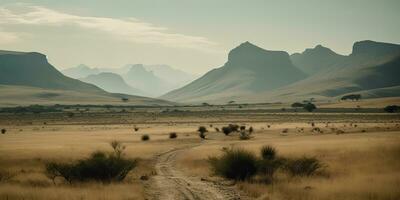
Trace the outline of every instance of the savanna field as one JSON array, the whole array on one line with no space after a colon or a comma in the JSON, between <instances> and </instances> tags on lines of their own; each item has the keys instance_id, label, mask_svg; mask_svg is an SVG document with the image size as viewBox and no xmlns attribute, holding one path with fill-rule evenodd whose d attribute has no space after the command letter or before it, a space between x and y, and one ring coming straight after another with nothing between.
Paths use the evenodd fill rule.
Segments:
<instances>
[{"instance_id":1,"label":"savanna field","mask_svg":"<svg viewBox=\"0 0 400 200\"><path fill-rule=\"evenodd\" d=\"M242 105L240 109L238 106L215 107L205 106L168 108L164 107L138 108L69 108L61 112L48 113L0 114L0 127L6 131L0 135L0 199L175 199L174 197L185 199L306 199L361 199L394 200L400 198L399 186L400 180L400 115L383 112L379 109L320 109L314 112L305 112L301 110L269 108L253 105ZM86 175L85 167L100 160L117 165L121 161L132 161L132 168L121 180L112 178L106 180L92 174ZM72 170L77 162L81 168L67 178L59 173L68 168ZM50 162L59 167L55 172L48 168ZM244 172L239 170L243 163L248 167ZM114 149L110 144L117 141L119 146ZM103 157L92 154L100 151L104 152ZM259 152L266 147L271 148L264 153ZM121 155L116 155L119 148ZM253 165L255 170L249 172Z\"/></svg>"}]
</instances>

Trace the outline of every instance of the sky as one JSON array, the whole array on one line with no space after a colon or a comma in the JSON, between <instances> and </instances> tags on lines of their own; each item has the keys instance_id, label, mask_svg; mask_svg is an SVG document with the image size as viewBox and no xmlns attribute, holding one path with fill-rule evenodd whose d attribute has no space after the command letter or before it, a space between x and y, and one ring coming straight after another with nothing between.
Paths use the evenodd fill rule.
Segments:
<instances>
[{"instance_id":1,"label":"sky","mask_svg":"<svg viewBox=\"0 0 400 200\"><path fill-rule=\"evenodd\" d=\"M222 66L226 61L229 50L246 41L269 50L282 50L290 53L301 52L308 48L321 44L341 54L350 54L354 41L371 40L394 43L400 43L400 0L246 0L99 0L32 0L28 1L0 0L0 50L34 51L46 54L50 62L60 70L82 64L94 67L104 67L115 68L130 64L140 63L145 64L167 64L175 68L194 74L201 74L211 69Z\"/></svg>"}]
</instances>

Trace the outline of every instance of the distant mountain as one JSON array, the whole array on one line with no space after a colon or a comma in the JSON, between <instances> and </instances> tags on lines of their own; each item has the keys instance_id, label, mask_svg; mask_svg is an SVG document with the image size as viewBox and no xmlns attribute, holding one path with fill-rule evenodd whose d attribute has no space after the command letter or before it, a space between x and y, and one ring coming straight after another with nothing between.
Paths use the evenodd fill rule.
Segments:
<instances>
[{"instance_id":1,"label":"distant mountain","mask_svg":"<svg viewBox=\"0 0 400 200\"><path fill-rule=\"evenodd\" d=\"M9 85L18 85L29 86L52 89L59 89L79 91L83 92L102 93L106 92L97 87L65 76L56 69L50 64L49 64L45 55L34 52L20 52L0 51L0 84Z\"/></svg>"},{"instance_id":2,"label":"distant mountain","mask_svg":"<svg viewBox=\"0 0 400 200\"><path fill-rule=\"evenodd\" d=\"M306 73L310 75L320 72L322 70L329 69L327 68L333 67L338 63L343 62L346 58L346 56L340 55L336 53L330 49L322 46L318 45L314 48L307 49L304 51L305 52L292 54L290 57L294 65L299 68Z\"/></svg>"},{"instance_id":3,"label":"distant mountain","mask_svg":"<svg viewBox=\"0 0 400 200\"><path fill-rule=\"evenodd\" d=\"M0 51L0 105L4 105L8 106L12 105L47 104L53 104L57 103L68 104L120 104L143 105L172 105L171 102L143 97L134 96L123 94L116 94L107 92L94 85L90 84L65 76L48 62L45 55L34 52L24 52ZM130 99L128 102L121 102L122 97Z\"/></svg>"},{"instance_id":4,"label":"distant mountain","mask_svg":"<svg viewBox=\"0 0 400 200\"><path fill-rule=\"evenodd\" d=\"M69 77L77 79L83 78L88 76L91 75L101 73L99 72L101 71L96 68L91 68L86 65L82 64L81 64L76 67L66 69L61 71L63 74Z\"/></svg>"},{"instance_id":5,"label":"distant mountain","mask_svg":"<svg viewBox=\"0 0 400 200\"><path fill-rule=\"evenodd\" d=\"M197 77L196 75L190 74L181 70L175 69L171 67L168 65L143 65L146 70L151 71L158 77L169 83L170 84L169 88L176 89L183 86L188 83L196 79Z\"/></svg>"},{"instance_id":6,"label":"distant mountain","mask_svg":"<svg viewBox=\"0 0 400 200\"><path fill-rule=\"evenodd\" d=\"M293 54L289 57L286 52L268 51L255 46L247 42L242 44L231 51L228 57L228 61L223 67L211 70L202 77L183 87L161 97L173 101L199 103L203 102L216 103L225 103L231 100L246 103L269 102L290 102L314 98L320 100L336 99L343 95L351 93L360 93L365 98L400 96L400 45L371 41L367 40L354 43L352 53L347 56L340 55L325 47L319 45L314 48L307 49L302 53Z\"/></svg>"},{"instance_id":7,"label":"distant mountain","mask_svg":"<svg viewBox=\"0 0 400 200\"><path fill-rule=\"evenodd\" d=\"M304 79L274 91L261 93L243 98L242 101L289 101L295 99L306 99L311 97L322 100L332 98L338 98L342 95L350 93L358 93L363 94L365 98L371 97L375 98L380 97L400 96L400 79L398 78L400 73L400 45L369 41L362 41L354 43L352 53L342 59L338 59L337 63L335 63Z\"/></svg>"},{"instance_id":8,"label":"distant mountain","mask_svg":"<svg viewBox=\"0 0 400 200\"><path fill-rule=\"evenodd\" d=\"M174 89L181 87L189 82L194 80L197 76L188 73L180 70L175 69L167 65L153 65L133 64L129 64L122 67L116 68L92 68L82 64L78 66L61 71L66 75L75 78L79 79L84 78L90 75L94 75L98 74L102 72L107 72L117 74L121 76L131 87L135 88L139 88L143 91L147 90L151 92L145 93L151 96L159 96L168 92ZM117 92L116 90L111 92Z\"/></svg>"},{"instance_id":9,"label":"distant mountain","mask_svg":"<svg viewBox=\"0 0 400 200\"><path fill-rule=\"evenodd\" d=\"M152 96L157 96L162 94L166 91L168 90L168 85L165 81L158 77L151 71L146 70L142 64L135 64L137 65L132 65L129 71L123 76L129 85L132 85L141 90L151 95Z\"/></svg>"},{"instance_id":10,"label":"distant mountain","mask_svg":"<svg viewBox=\"0 0 400 200\"><path fill-rule=\"evenodd\" d=\"M160 98L182 102L215 102L213 101L226 102L232 100L239 99L243 96L273 90L295 82L305 78L306 76L303 72L294 66L291 61L288 53L283 51L269 51L256 46L246 41L229 52L228 60L223 67L212 70L200 78L181 88L168 93Z\"/></svg>"},{"instance_id":11,"label":"distant mountain","mask_svg":"<svg viewBox=\"0 0 400 200\"><path fill-rule=\"evenodd\" d=\"M81 79L80 80L84 82L93 84L107 91L107 92L118 93L128 94L133 95L139 95L144 97L145 93L138 89L132 87L127 84L120 75L114 73L108 72L104 72L97 74L93 74Z\"/></svg>"}]
</instances>

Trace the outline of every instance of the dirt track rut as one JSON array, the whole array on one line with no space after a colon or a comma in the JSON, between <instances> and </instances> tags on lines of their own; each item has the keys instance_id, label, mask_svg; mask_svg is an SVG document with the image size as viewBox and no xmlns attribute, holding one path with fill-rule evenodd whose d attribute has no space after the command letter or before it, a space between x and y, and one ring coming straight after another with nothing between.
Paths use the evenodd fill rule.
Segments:
<instances>
[{"instance_id":1,"label":"dirt track rut","mask_svg":"<svg viewBox=\"0 0 400 200\"><path fill-rule=\"evenodd\" d=\"M181 172L175 165L176 159L179 154L195 146L190 146L188 147L178 148L166 152L158 156L156 160L155 169L158 175L152 176L146 189L147 199L158 200L215 200L231 200L242 199L233 186L228 186L220 184L216 182L206 181L198 177L190 177Z\"/></svg>"}]
</instances>

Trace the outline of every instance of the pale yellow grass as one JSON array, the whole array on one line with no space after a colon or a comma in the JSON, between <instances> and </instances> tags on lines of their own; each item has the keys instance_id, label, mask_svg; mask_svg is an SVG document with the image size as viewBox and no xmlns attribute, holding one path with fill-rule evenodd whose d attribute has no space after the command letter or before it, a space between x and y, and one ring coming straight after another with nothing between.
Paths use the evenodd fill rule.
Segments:
<instances>
[{"instance_id":1,"label":"pale yellow grass","mask_svg":"<svg viewBox=\"0 0 400 200\"><path fill-rule=\"evenodd\" d=\"M284 137L276 130L260 130L255 134L253 139L246 141L240 141L234 136L216 136L216 138L225 137L225 140L209 141L204 145L192 149L182 156L178 165L187 173L202 177L207 176L211 174L206 160L208 156L221 154L222 147L244 148L259 154L260 147L268 144L277 148L279 155L286 157L315 156L325 164L325 171L329 176L305 178L292 178L280 172L271 186L259 183L239 183L238 187L252 197L263 199L327 199L331 200L340 199L378 199L400 199L400 193L399 187L400 181L400 131L384 132L374 132L360 133L361 129L378 126L378 124L366 124L359 127L358 133L338 135L334 134L319 134L309 135L290 134ZM302 126L298 123L297 128Z\"/></svg>"},{"instance_id":2,"label":"pale yellow grass","mask_svg":"<svg viewBox=\"0 0 400 200\"><path fill-rule=\"evenodd\" d=\"M20 127L10 126L6 127L8 131L6 135L1 135L0 146L0 169L15 175L12 179L4 183L0 183L0 199L105 199L144 199L143 186L140 180L140 176L145 175L150 175L152 172L152 165L151 160L155 155L173 148L181 144L187 143L194 139L198 140L196 134L187 132L188 128L184 126L180 129L171 128L157 125L149 126L143 125L139 126L139 131L135 132L133 126L121 125L95 126L60 126L56 125L52 126L44 125L44 129L42 126L24 126ZM97 183L70 185L63 183L61 179L57 179L57 186L53 185L52 181L45 176L44 169L44 163L48 161L69 162L87 157L91 153L99 150L112 152L109 142L113 140L117 140L123 143L126 147L125 156L140 159L139 164L127 178L127 180L122 183L103 184ZM168 140L168 133L173 130L178 133L179 140ZM141 141L142 134L149 134L151 139L145 142ZM23 132L18 130L23 128Z\"/></svg>"}]
</instances>

